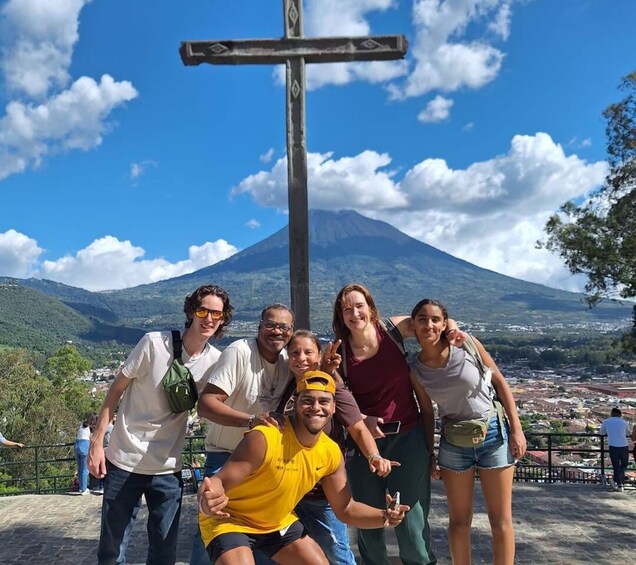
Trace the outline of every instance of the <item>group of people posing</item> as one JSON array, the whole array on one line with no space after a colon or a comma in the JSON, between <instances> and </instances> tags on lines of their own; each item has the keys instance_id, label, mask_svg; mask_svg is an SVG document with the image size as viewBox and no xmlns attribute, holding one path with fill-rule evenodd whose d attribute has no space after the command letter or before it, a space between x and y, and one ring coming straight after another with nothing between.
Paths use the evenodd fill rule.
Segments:
<instances>
[{"instance_id":1,"label":"group of people posing","mask_svg":"<svg viewBox=\"0 0 636 565\"><path fill-rule=\"evenodd\" d=\"M420 301L409 316L381 317L370 292L359 283L342 287L333 306L334 341L323 348L315 333L294 327L294 313L283 304L271 304L262 311L256 337L234 341L221 354L208 340L222 336L234 313L228 294L218 286L202 286L185 298L182 359L199 388L198 414L210 422L205 444L206 460L199 495L199 527L194 534L191 564L355 564L345 523L357 528L357 542L362 564L388 564L384 528L394 526L402 563L415 565L436 564L429 531L430 480L442 476L448 501L450 553L455 564L470 563L470 535L475 468L479 474L492 531L493 564L512 564L515 550L511 503L514 462L525 453L526 445L512 394L503 376L479 341L461 332L440 303L430 299ZM160 383L174 359L171 331L146 333L128 357L107 393L92 437L87 466L92 474L105 481L98 563L122 563L143 494L148 508L148 564L175 563L182 494L181 462L188 412L173 413ZM434 401L443 425L438 454L434 454ZM417 338L420 353L408 358L403 345L404 338ZM106 451L102 441L119 403L118 416Z\"/></svg>"}]
</instances>

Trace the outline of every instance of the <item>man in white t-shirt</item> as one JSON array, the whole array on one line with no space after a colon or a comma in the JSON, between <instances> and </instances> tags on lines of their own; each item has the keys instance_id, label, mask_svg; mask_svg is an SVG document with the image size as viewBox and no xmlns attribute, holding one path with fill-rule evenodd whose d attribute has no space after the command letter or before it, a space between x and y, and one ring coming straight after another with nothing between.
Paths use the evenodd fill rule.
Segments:
<instances>
[{"instance_id":1,"label":"man in white t-shirt","mask_svg":"<svg viewBox=\"0 0 636 565\"><path fill-rule=\"evenodd\" d=\"M182 454L188 415L187 411L177 414L172 412L161 383L173 360L172 331L146 333L128 357L108 391L100 412L96 429L92 437L88 463L90 472L99 479L105 479L100 539L97 555L99 564L122 563L143 494L148 508L148 529L149 543L147 564L175 564L179 520L183 487L181 476ZM209 344L208 340L222 335L224 327L231 321L233 308L225 291L218 286L206 285L199 288L185 298L184 307L186 318L185 329L182 334L182 360L191 373L200 393L208 380L221 353ZM122 398L108 447L104 451L103 440L121 397Z\"/></svg>"},{"instance_id":2,"label":"man in white t-shirt","mask_svg":"<svg viewBox=\"0 0 636 565\"><path fill-rule=\"evenodd\" d=\"M622 411L616 407L611 410L611 417L603 421L600 427L599 434L608 436L609 453L613 469L614 487L615 491L623 491L623 487L625 479L625 474L629 461L629 456L627 436L629 435L628 422L622 419Z\"/></svg>"},{"instance_id":3,"label":"man in white t-shirt","mask_svg":"<svg viewBox=\"0 0 636 565\"><path fill-rule=\"evenodd\" d=\"M223 352L199 400L197 413L211 422L205 443L206 451L205 476L210 476L219 470L243 438L244 432L258 424L268 423L276 426L277 422L268 412L275 410L292 377L289 372L286 347L293 333L294 313L286 306L278 303L267 306L262 311L256 338L238 340L229 345ZM195 565L209 564L210 560L197 527L190 564Z\"/></svg>"}]
</instances>

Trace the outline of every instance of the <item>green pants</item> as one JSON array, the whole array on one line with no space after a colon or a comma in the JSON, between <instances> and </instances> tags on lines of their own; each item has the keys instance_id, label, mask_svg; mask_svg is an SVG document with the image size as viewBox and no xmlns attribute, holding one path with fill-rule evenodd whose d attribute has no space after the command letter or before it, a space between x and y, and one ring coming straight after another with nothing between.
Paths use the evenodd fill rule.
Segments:
<instances>
[{"instance_id":1,"label":"green pants","mask_svg":"<svg viewBox=\"0 0 636 565\"><path fill-rule=\"evenodd\" d=\"M428 519L430 504L430 458L422 425L403 433L376 440L382 457L402 463L400 467L395 467L387 477L380 478L370 472L366 458L356 448L352 453L348 450L346 465L348 480L354 499L375 507L386 508L386 493L393 495L398 490L401 494L401 503L411 507L404 520L395 530L398 542L400 559L404 565L419 565L434 564L438 562L431 549ZM384 529L357 529L358 548L364 565L389 565L385 542Z\"/></svg>"}]
</instances>

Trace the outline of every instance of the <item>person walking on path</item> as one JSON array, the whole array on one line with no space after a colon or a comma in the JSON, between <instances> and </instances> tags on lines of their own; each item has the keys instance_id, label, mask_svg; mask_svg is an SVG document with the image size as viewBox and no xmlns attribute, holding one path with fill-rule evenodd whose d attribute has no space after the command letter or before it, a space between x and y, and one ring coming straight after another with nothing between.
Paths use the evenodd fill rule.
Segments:
<instances>
[{"instance_id":1,"label":"person walking on path","mask_svg":"<svg viewBox=\"0 0 636 565\"><path fill-rule=\"evenodd\" d=\"M7 439L3 436L1 432L0 433L0 447L13 447L24 448L25 446L23 443L15 442Z\"/></svg>"},{"instance_id":2,"label":"person walking on path","mask_svg":"<svg viewBox=\"0 0 636 565\"><path fill-rule=\"evenodd\" d=\"M248 565L254 563L253 549L259 548L277 563L284 565L328 565L327 560L318 543L304 534L304 527L292 511L302 497L320 480L329 502L340 520L360 528L380 528L399 525L409 507L395 502L395 508L385 508L391 497L377 508L354 501L347 485L341 449L321 431L334 415L336 387L332 378L322 371L308 371L295 387L297 396L293 416L286 418L283 431L273 426L260 425L246 433L230 458L215 476L205 479L199 493L200 522L202 534L209 552L217 565Z\"/></svg>"},{"instance_id":3,"label":"person walking on path","mask_svg":"<svg viewBox=\"0 0 636 565\"><path fill-rule=\"evenodd\" d=\"M629 461L629 454L627 437L629 434L629 427L628 422L623 419L621 410L618 408L612 408L610 418L605 419L602 423L599 431L600 435L607 436L608 440L610 460L613 468L614 490L620 492L624 491L625 474Z\"/></svg>"},{"instance_id":4,"label":"person walking on path","mask_svg":"<svg viewBox=\"0 0 636 565\"><path fill-rule=\"evenodd\" d=\"M146 333L128 357L109 390L102 406L89 452L89 470L98 479L105 478L100 538L97 555L99 564L124 563L126 550L143 494L148 508L148 546L147 565L173 565L176 560L177 540L183 490L183 483L181 475L183 446L186 433L188 411L173 413L161 382L174 360L172 331ZM199 392L203 389L221 353L207 342L214 337L220 337L232 318L233 307L226 292L218 286L206 285L198 288L184 300L185 328L182 334L182 361L190 372ZM104 438L121 396L124 395L106 452L103 447Z\"/></svg>"}]
</instances>

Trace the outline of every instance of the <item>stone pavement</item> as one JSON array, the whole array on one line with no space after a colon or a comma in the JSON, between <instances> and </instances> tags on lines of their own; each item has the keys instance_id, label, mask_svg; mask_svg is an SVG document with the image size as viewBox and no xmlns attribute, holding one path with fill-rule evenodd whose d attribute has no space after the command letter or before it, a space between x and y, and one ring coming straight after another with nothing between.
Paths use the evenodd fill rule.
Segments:
<instances>
[{"instance_id":1,"label":"stone pavement","mask_svg":"<svg viewBox=\"0 0 636 565\"><path fill-rule=\"evenodd\" d=\"M614 565L633 563L636 547L633 526L636 521L636 490L618 494L594 485L514 483L513 510L517 544L517 563L539 565L548 564L581 565L585 564ZM0 498L0 564L88 564L96 562L95 552L99 531L101 496L56 495L25 495ZM446 539L447 517L442 485L438 480L433 485L431 524L434 547L441 565L450 563ZM476 485L473 533L473 561L476 565L491 563L489 530L479 486ZM192 533L196 517L196 503L194 495L186 495L182 517L178 553L179 563L188 563ZM143 507L129 547L128 562L132 564L144 563L146 550L145 509ZM394 534L389 535L389 550L392 563L399 563Z\"/></svg>"}]
</instances>

